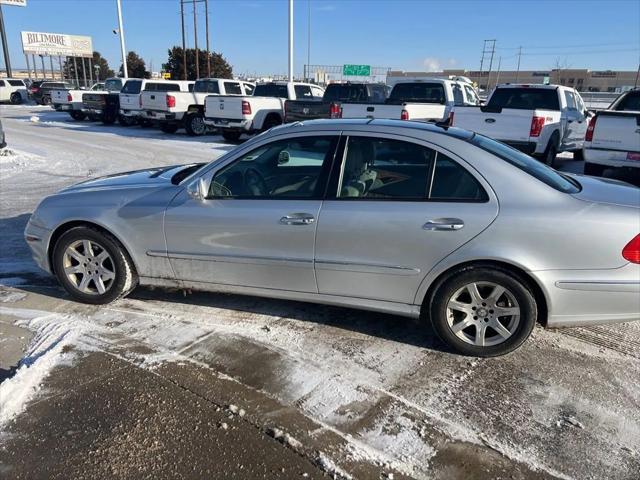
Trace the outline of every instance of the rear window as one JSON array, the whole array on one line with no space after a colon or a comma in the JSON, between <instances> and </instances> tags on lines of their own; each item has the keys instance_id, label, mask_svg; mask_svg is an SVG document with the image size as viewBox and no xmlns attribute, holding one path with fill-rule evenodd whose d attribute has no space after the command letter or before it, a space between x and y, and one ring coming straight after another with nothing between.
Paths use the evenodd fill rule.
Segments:
<instances>
[{"instance_id":1,"label":"rear window","mask_svg":"<svg viewBox=\"0 0 640 480\"><path fill-rule=\"evenodd\" d=\"M287 85L283 84L262 84L256 86L253 96L271 97L282 98L288 98Z\"/></svg>"},{"instance_id":2,"label":"rear window","mask_svg":"<svg viewBox=\"0 0 640 480\"><path fill-rule=\"evenodd\" d=\"M492 108L502 108L532 110L536 109L555 110L559 111L560 108L557 90L548 88L498 88L493 94L489 100L487 107Z\"/></svg>"},{"instance_id":3,"label":"rear window","mask_svg":"<svg viewBox=\"0 0 640 480\"><path fill-rule=\"evenodd\" d=\"M122 88L122 80L118 79L110 79L105 81L105 90L110 91L120 91Z\"/></svg>"},{"instance_id":4,"label":"rear window","mask_svg":"<svg viewBox=\"0 0 640 480\"><path fill-rule=\"evenodd\" d=\"M559 173L554 169L511 147L502 143L475 133L470 140L471 143L495 155L539 180L555 189L565 193L576 193L580 191L580 186Z\"/></svg>"},{"instance_id":5,"label":"rear window","mask_svg":"<svg viewBox=\"0 0 640 480\"><path fill-rule=\"evenodd\" d=\"M142 86L142 81L140 80L128 80L125 84L121 91L121 93L132 94L139 94L141 90Z\"/></svg>"},{"instance_id":6,"label":"rear window","mask_svg":"<svg viewBox=\"0 0 640 480\"><path fill-rule=\"evenodd\" d=\"M241 95L242 93L241 87L240 83L236 82L224 82L225 91L227 95Z\"/></svg>"},{"instance_id":7,"label":"rear window","mask_svg":"<svg viewBox=\"0 0 640 480\"><path fill-rule=\"evenodd\" d=\"M145 91L171 92L172 91L180 91L180 85L175 83L163 82L156 83L147 83L145 87Z\"/></svg>"},{"instance_id":8,"label":"rear window","mask_svg":"<svg viewBox=\"0 0 640 480\"><path fill-rule=\"evenodd\" d=\"M323 97L325 101L354 102L368 102L367 88L366 85L333 84L330 84L326 90Z\"/></svg>"},{"instance_id":9,"label":"rear window","mask_svg":"<svg viewBox=\"0 0 640 480\"><path fill-rule=\"evenodd\" d=\"M439 83L416 82L414 83L399 83L394 86L388 99L387 103L413 102L441 104L445 104L445 93L444 86Z\"/></svg>"},{"instance_id":10,"label":"rear window","mask_svg":"<svg viewBox=\"0 0 640 480\"><path fill-rule=\"evenodd\" d=\"M204 93L219 94L219 86L218 81L204 80L196 80L193 91L197 93Z\"/></svg>"},{"instance_id":11,"label":"rear window","mask_svg":"<svg viewBox=\"0 0 640 480\"><path fill-rule=\"evenodd\" d=\"M12 86L18 86L23 87L25 86L23 82L24 81L18 80L8 80L8 83Z\"/></svg>"},{"instance_id":12,"label":"rear window","mask_svg":"<svg viewBox=\"0 0 640 480\"><path fill-rule=\"evenodd\" d=\"M619 111L640 111L640 91L632 91L622 96L612 104L611 108L614 110Z\"/></svg>"}]
</instances>

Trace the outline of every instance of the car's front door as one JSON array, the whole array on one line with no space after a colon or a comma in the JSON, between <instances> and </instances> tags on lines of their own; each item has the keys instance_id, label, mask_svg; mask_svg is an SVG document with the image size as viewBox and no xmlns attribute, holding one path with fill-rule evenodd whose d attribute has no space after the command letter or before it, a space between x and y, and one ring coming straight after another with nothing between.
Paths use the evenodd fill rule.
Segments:
<instances>
[{"instance_id":1,"label":"car's front door","mask_svg":"<svg viewBox=\"0 0 640 480\"><path fill-rule=\"evenodd\" d=\"M562 144L564 148L571 149L581 147L586 131L586 121L583 108L582 110L578 108L577 100L573 92L566 90L564 92L566 106L566 110L564 114L566 117L566 124L565 133Z\"/></svg>"},{"instance_id":2,"label":"car's front door","mask_svg":"<svg viewBox=\"0 0 640 480\"><path fill-rule=\"evenodd\" d=\"M319 293L382 300L410 304L426 274L442 259L478 234L492 222L498 211L497 201L488 187L469 167L433 146L401 137L378 135L374 137L358 134L350 134L342 139L346 144L340 168L334 168L328 192L334 197L325 199L318 222L315 262Z\"/></svg>"},{"instance_id":3,"label":"car's front door","mask_svg":"<svg viewBox=\"0 0 640 480\"><path fill-rule=\"evenodd\" d=\"M317 221L331 165L339 135L301 135L265 141L211 172L209 180L203 180L209 193L205 199L192 198L186 191L178 195L167 208L165 219L167 253L177 278L189 282L201 282L317 293L313 264L313 253Z\"/></svg>"}]
</instances>

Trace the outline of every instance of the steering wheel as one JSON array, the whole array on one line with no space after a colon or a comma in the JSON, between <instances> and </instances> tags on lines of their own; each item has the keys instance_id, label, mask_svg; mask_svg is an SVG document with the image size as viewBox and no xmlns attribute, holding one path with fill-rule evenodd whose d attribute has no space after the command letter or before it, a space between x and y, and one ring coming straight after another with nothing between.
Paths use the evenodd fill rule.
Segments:
<instances>
[{"instance_id":1,"label":"steering wheel","mask_svg":"<svg viewBox=\"0 0 640 480\"><path fill-rule=\"evenodd\" d=\"M244 182L246 190L253 196L265 196L269 193L268 188L263 176L257 169L253 168L248 168L244 173Z\"/></svg>"}]
</instances>

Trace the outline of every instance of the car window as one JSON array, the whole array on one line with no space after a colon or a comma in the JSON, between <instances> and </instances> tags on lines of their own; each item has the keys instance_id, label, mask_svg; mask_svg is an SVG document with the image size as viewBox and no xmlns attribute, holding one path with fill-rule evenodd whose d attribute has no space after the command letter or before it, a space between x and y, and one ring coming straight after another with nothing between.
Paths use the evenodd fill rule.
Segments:
<instances>
[{"instance_id":1,"label":"car window","mask_svg":"<svg viewBox=\"0 0 640 480\"><path fill-rule=\"evenodd\" d=\"M575 94L576 104L577 108L579 111L584 113L586 109L582 98L580 94L578 93Z\"/></svg>"},{"instance_id":2,"label":"car window","mask_svg":"<svg viewBox=\"0 0 640 480\"><path fill-rule=\"evenodd\" d=\"M421 200L426 198L428 194L429 178L436 151L414 143L391 139L350 136L345 147L344 161L341 167L340 179L337 191L339 198L393 199L400 200Z\"/></svg>"},{"instance_id":3,"label":"car window","mask_svg":"<svg viewBox=\"0 0 640 480\"><path fill-rule=\"evenodd\" d=\"M387 103L391 104L405 102L433 103L438 104L445 104L445 97L444 85L440 83L418 82L412 83L399 83L394 86L388 99Z\"/></svg>"},{"instance_id":4,"label":"car window","mask_svg":"<svg viewBox=\"0 0 640 480\"><path fill-rule=\"evenodd\" d=\"M470 87L468 86L464 86L467 98L467 104L472 105L478 105L479 103L477 95L474 90Z\"/></svg>"},{"instance_id":5,"label":"car window","mask_svg":"<svg viewBox=\"0 0 640 480\"><path fill-rule=\"evenodd\" d=\"M239 82L224 82L225 91L227 95L242 95L242 90Z\"/></svg>"},{"instance_id":6,"label":"car window","mask_svg":"<svg viewBox=\"0 0 640 480\"><path fill-rule=\"evenodd\" d=\"M554 169L531 157L505 144L481 135L475 134L468 140L473 144L493 154L514 166L522 170L542 182L562 192L569 193L576 193L580 191L580 186L559 173Z\"/></svg>"},{"instance_id":7,"label":"car window","mask_svg":"<svg viewBox=\"0 0 640 480\"><path fill-rule=\"evenodd\" d=\"M547 88L534 88L525 87L521 88L499 88L494 91L488 102L487 107L492 108L502 108L531 110L538 109L554 110L559 111L560 109L558 94L555 89Z\"/></svg>"},{"instance_id":8,"label":"car window","mask_svg":"<svg viewBox=\"0 0 640 480\"><path fill-rule=\"evenodd\" d=\"M5 82L4 80L0 80L0 87L2 87L6 86Z\"/></svg>"},{"instance_id":9,"label":"car window","mask_svg":"<svg viewBox=\"0 0 640 480\"><path fill-rule=\"evenodd\" d=\"M242 84L244 85L245 95L251 96L252 95L253 95L255 87L254 86L254 85L247 83Z\"/></svg>"},{"instance_id":10,"label":"car window","mask_svg":"<svg viewBox=\"0 0 640 480\"><path fill-rule=\"evenodd\" d=\"M316 98L322 98L324 94L324 91L321 89L317 87L311 87L312 93L312 95Z\"/></svg>"},{"instance_id":11,"label":"car window","mask_svg":"<svg viewBox=\"0 0 640 480\"><path fill-rule=\"evenodd\" d=\"M458 163L447 156L439 152L437 156L433 179L430 188L429 199L435 201L487 201L488 197L485 191L473 175Z\"/></svg>"},{"instance_id":12,"label":"car window","mask_svg":"<svg viewBox=\"0 0 640 480\"><path fill-rule=\"evenodd\" d=\"M625 93L615 101L610 108L617 111L640 111L640 90Z\"/></svg>"},{"instance_id":13,"label":"car window","mask_svg":"<svg viewBox=\"0 0 640 480\"><path fill-rule=\"evenodd\" d=\"M311 99L312 97L311 89L309 86L303 85L295 85L294 88L296 99Z\"/></svg>"},{"instance_id":14,"label":"car window","mask_svg":"<svg viewBox=\"0 0 640 480\"><path fill-rule=\"evenodd\" d=\"M464 105L464 98L462 88L457 84L452 84L452 88L454 100L454 104L458 106L463 105Z\"/></svg>"},{"instance_id":15,"label":"car window","mask_svg":"<svg viewBox=\"0 0 640 480\"><path fill-rule=\"evenodd\" d=\"M8 80L9 85L14 86L24 87L25 86L22 80Z\"/></svg>"},{"instance_id":16,"label":"car window","mask_svg":"<svg viewBox=\"0 0 640 480\"><path fill-rule=\"evenodd\" d=\"M158 82L154 83L147 83L145 87L145 91L156 91L161 92L180 91L180 85L176 83L164 82Z\"/></svg>"},{"instance_id":17,"label":"car window","mask_svg":"<svg viewBox=\"0 0 640 480\"><path fill-rule=\"evenodd\" d=\"M257 96L283 98L288 98L288 92L286 84L261 84L256 86L254 91L253 96Z\"/></svg>"},{"instance_id":18,"label":"car window","mask_svg":"<svg viewBox=\"0 0 640 480\"><path fill-rule=\"evenodd\" d=\"M572 110L576 110L576 106L575 99L573 93L567 90L564 91L565 100L567 105L567 109Z\"/></svg>"},{"instance_id":19,"label":"car window","mask_svg":"<svg viewBox=\"0 0 640 480\"><path fill-rule=\"evenodd\" d=\"M203 80L197 80L194 85L193 91L196 93L205 93L218 94L220 93L219 88L219 81Z\"/></svg>"},{"instance_id":20,"label":"car window","mask_svg":"<svg viewBox=\"0 0 640 480\"><path fill-rule=\"evenodd\" d=\"M124 85L121 91L121 93L130 94L139 94L141 90L142 85L142 81L140 80L128 80Z\"/></svg>"},{"instance_id":21,"label":"car window","mask_svg":"<svg viewBox=\"0 0 640 480\"><path fill-rule=\"evenodd\" d=\"M209 196L213 198L252 198L275 199L301 199L322 198L329 168L337 142L338 136L304 136L275 141L260 147L243 156L216 174L211 183Z\"/></svg>"}]
</instances>

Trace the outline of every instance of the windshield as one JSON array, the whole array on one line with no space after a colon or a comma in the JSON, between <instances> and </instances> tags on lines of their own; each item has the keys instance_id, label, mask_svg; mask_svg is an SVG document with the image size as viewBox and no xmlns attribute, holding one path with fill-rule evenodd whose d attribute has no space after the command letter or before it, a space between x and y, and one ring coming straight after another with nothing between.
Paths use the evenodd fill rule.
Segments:
<instances>
[{"instance_id":1,"label":"windshield","mask_svg":"<svg viewBox=\"0 0 640 480\"><path fill-rule=\"evenodd\" d=\"M471 143L495 155L555 189L565 193L577 193L581 190L579 184L570 180L552 168L529 156L507 145L476 133L470 140Z\"/></svg>"},{"instance_id":2,"label":"windshield","mask_svg":"<svg viewBox=\"0 0 640 480\"><path fill-rule=\"evenodd\" d=\"M285 84L261 84L256 86L253 96L259 97L260 96L265 97L288 98L287 85Z\"/></svg>"},{"instance_id":3,"label":"windshield","mask_svg":"<svg viewBox=\"0 0 640 480\"><path fill-rule=\"evenodd\" d=\"M487 105L490 108L502 108L532 110L538 109L553 110L560 110L558 95L556 89L546 88L498 88L491 96Z\"/></svg>"},{"instance_id":4,"label":"windshield","mask_svg":"<svg viewBox=\"0 0 640 480\"><path fill-rule=\"evenodd\" d=\"M142 81L140 80L128 80L125 84L121 91L121 93L132 94L139 94L141 90L142 85Z\"/></svg>"},{"instance_id":5,"label":"windshield","mask_svg":"<svg viewBox=\"0 0 640 480\"><path fill-rule=\"evenodd\" d=\"M122 87L122 81L119 79L110 79L105 81L105 89L108 91L120 91Z\"/></svg>"},{"instance_id":6,"label":"windshield","mask_svg":"<svg viewBox=\"0 0 640 480\"><path fill-rule=\"evenodd\" d=\"M388 99L388 103L401 102L415 102L441 104L445 104L445 95L444 86L438 83L415 82L417 83L399 83L394 86Z\"/></svg>"}]
</instances>

